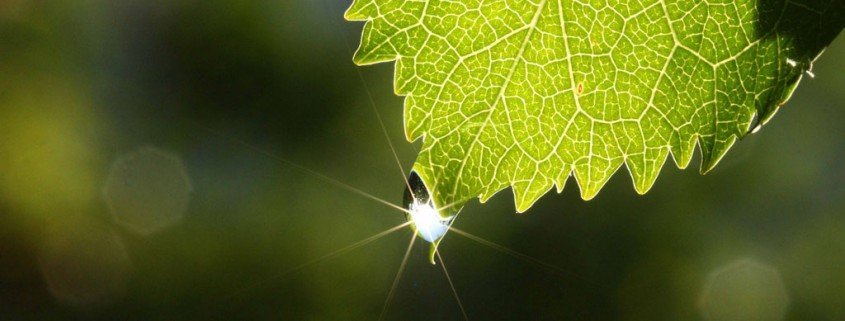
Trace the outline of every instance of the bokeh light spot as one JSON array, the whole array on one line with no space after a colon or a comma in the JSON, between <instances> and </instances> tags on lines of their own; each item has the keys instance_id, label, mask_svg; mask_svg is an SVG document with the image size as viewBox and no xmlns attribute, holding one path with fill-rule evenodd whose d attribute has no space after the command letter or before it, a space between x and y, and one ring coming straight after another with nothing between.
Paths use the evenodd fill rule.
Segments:
<instances>
[{"instance_id":1,"label":"bokeh light spot","mask_svg":"<svg viewBox=\"0 0 845 321\"><path fill-rule=\"evenodd\" d=\"M775 268L750 259L742 259L722 267L713 272L709 278L701 298L701 307L705 320L712 321L744 321L748 320L763 321L772 321L783 320L789 303L788 295L780 274Z\"/></svg>"},{"instance_id":2,"label":"bokeh light spot","mask_svg":"<svg viewBox=\"0 0 845 321\"><path fill-rule=\"evenodd\" d=\"M144 234L150 234L171 226L180 221L187 209L192 191L191 183L181 159L175 156L151 147L143 147L116 160L112 167L104 187L104 197L115 220L119 224L137 233Z\"/></svg>"},{"instance_id":3,"label":"bokeh light spot","mask_svg":"<svg viewBox=\"0 0 845 321\"><path fill-rule=\"evenodd\" d=\"M124 294L126 277L130 269L130 262L128 254L122 241L111 229L93 224L73 224L54 228L47 235L39 256L39 263L46 286L56 300L65 305L77 308L91 308L107 305L117 300Z\"/></svg>"}]
</instances>

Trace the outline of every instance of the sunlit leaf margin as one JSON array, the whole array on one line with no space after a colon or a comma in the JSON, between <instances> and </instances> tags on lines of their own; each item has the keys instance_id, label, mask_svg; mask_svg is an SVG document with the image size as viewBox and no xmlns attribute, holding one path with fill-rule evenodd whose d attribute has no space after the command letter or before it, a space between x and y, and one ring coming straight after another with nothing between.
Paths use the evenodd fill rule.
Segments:
<instances>
[{"instance_id":1,"label":"sunlit leaf margin","mask_svg":"<svg viewBox=\"0 0 845 321\"><path fill-rule=\"evenodd\" d=\"M395 94L405 96L405 128L408 141L423 138L423 147L413 167L427 183L437 204L461 204L476 196L483 202L507 186L513 186L517 211L523 212L555 185L559 193L570 175L575 177L583 199L592 199L623 163L627 166L638 194L649 191L670 152L679 169L688 166L697 142L702 155L701 173L711 170L737 139L769 121L789 97L817 57L845 26L845 0L720 0L644 1L498 0L439 1L435 0L355 0L344 16L349 20L366 21L360 46L353 59L359 66L395 60Z\"/></svg>"}]
</instances>

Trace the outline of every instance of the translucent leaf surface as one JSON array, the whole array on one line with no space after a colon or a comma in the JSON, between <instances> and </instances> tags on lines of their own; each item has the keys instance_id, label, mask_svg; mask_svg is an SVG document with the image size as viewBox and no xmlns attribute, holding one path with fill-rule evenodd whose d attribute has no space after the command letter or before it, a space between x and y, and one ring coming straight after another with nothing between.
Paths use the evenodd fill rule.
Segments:
<instances>
[{"instance_id":1,"label":"translucent leaf surface","mask_svg":"<svg viewBox=\"0 0 845 321\"><path fill-rule=\"evenodd\" d=\"M483 201L508 186L513 186L517 211L524 211L555 185L560 190L571 175L576 179L583 199L591 199L624 163L631 175L636 191L643 194L651 188L669 154L680 169L688 166L697 142L702 155L701 172L710 171L737 140L768 121L781 107L824 48L838 35L845 23L845 2L838 0L693 0L671 1L473 0L459 1L355 0L345 15L348 20L367 21L354 62L362 64L396 61L395 93L405 96L405 124L407 139L425 142L414 166L430 188L437 204L460 204L476 196Z\"/></svg>"}]
</instances>

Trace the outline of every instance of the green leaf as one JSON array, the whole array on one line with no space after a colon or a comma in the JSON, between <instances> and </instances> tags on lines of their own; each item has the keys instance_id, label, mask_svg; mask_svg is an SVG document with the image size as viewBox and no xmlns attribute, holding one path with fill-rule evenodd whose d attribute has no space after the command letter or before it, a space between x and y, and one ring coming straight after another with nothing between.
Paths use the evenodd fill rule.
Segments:
<instances>
[{"instance_id":1,"label":"green leaf","mask_svg":"<svg viewBox=\"0 0 845 321\"><path fill-rule=\"evenodd\" d=\"M683 0L679 1L465 0L355 0L346 13L346 19L367 22L354 61L361 65L395 61L395 93L405 96L405 127L408 140L424 139L423 147L414 166L428 186L437 204L462 204L475 196L485 201L498 191L513 186L517 211L523 212L555 185L559 193L569 176L574 176L584 199L591 199L624 163L639 194L649 191L670 153L678 167L685 168L690 162L697 141L702 155L701 173L711 170L737 139L768 121L787 100L806 71L845 25L845 0Z\"/></svg>"}]
</instances>

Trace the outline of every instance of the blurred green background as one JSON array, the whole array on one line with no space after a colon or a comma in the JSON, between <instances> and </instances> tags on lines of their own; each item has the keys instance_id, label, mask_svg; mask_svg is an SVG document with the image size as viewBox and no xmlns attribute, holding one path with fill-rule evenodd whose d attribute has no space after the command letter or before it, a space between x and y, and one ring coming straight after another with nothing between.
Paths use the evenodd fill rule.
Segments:
<instances>
[{"instance_id":1,"label":"blurred green background","mask_svg":"<svg viewBox=\"0 0 845 321\"><path fill-rule=\"evenodd\" d=\"M405 169L413 163L416 148L402 139L402 99L392 94L392 66L354 67L350 58L362 25L341 21L347 1L201 1L197 0L51 1L0 0L0 320L61 319L181 320L236 319L275 320L378 320L411 234L407 228L333 258L288 274L284 272L403 222L403 213L338 187L279 159L286 159L394 203L400 202L404 184L357 72L367 82ZM483 206L474 201L463 210L456 227L558 267L553 269L509 256L452 233L440 247L469 320L845 320L845 130L845 42L839 38L814 66L815 79L806 78L792 99L762 131L739 142L712 173L701 177L695 168L680 172L670 161L648 195L636 196L627 173L620 171L594 201L581 201L572 180L561 195L548 194L526 214L515 215L511 193L505 190ZM426 263L426 245L416 243L385 320L459 320L463 319L440 267Z\"/></svg>"}]
</instances>

